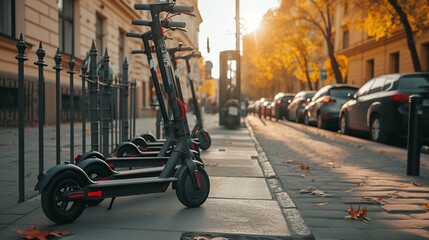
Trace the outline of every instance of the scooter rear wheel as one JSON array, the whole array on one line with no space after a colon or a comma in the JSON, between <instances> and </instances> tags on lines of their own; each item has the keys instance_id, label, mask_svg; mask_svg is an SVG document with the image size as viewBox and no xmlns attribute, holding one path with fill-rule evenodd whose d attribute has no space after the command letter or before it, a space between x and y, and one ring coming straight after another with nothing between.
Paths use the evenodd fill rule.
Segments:
<instances>
[{"instance_id":1,"label":"scooter rear wheel","mask_svg":"<svg viewBox=\"0 0 429 240\"><path fill-rule=\"evenodd\" d=\"M155 142L158 140L151 134L147 133L146 134L142 134L140 135L144 140L145 138L146 142Z\"/></svg>"},{"instance_id":2,"label":"scooter rear wheel","mask_svg":"<svg viewBox=\"0 0 429 240\"><path fill-rule=\"evenodd\" d=\"M191 178L190 172L188 170L184 172L177 186L176 190L176 194L180 202L187 207L191 208L198 207L204 203L208 197L210 190L210 183L209 178L206 172L202 166L198 166L199 177L200 181L200 188L198 189L195 188Z\"/></svg>"},{"instance_id":3,"label":"scooter rear wheel","mask_svg":"<svg viewBox=\"0 0 429 240\"><path fill-rule=\"evenodd\" d=\"M66 171L60 173L51 180L47 186L43 189L41 198L41 202L42 208L45 214L49 219L58 224L64 224L72 222L79 217L82 213L85 207L85 201L68 201L64 198L64 194L68 191L79 189L84 187L85 183L84 179L76 173L70 171Z\"/></svg>"},{"instance_id":4,"label":"scooter rear wheel","mask_svg":"<svg viewBox=\"0 0 429 240\"><path fill-rule=\"evenodd\" d=\"M199 143L199 147L203 150L206 150L210 148L211 144L211 138L208 132L201 130L198 134Z\"/></svg>"},{"instance_id":5,"label":"scooter rear wheel","mask_svg":"<svg viewBox=\"0 0 429 240\"><path fill-rule=\"evenodd\" d=\"M99 181L109 176L108 172L102 167L98 165L92 164L83 169L90 179L94 181ZM104 199L103 197L103 199L91 200L87 200L86 203L87 206L95 206L101 203Z\"/></svg>"},{"instance_id":6,"label":"scooter rear wheel","mask_svg":"<svg viewBox=\"0 0 429 240\"><path fill-rule=\"evenodd\" d=\"M119 157L130 157L134 156L134 157L138 155L139 151L137 148L131 145L123 145L125 146L121 146L117 151L116 156Z\"/></svg>"}]
</instances>

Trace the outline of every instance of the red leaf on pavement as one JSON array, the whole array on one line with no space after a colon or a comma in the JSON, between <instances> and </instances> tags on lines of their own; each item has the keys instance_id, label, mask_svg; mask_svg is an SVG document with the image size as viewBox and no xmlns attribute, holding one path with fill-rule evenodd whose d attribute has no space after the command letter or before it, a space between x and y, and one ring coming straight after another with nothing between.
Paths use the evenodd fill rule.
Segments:
<instances>
[{"instance_id":1,"label":"red leaf on pavement","mask_svg":"<svg viewBox=\"0 0 429 240\"><path fill-rule=\"evenodd\" d=\"M345 217L346 220L350 220L352 219L362 221L366 223L369 221L371 221L371 219L367 217L367 207L365 207L361 209L359 205L359 208L356 210L355 211L352 205L350 205L350 207L348 210L349 215Z\"/></svg>"},{"instance_id":2,"label":"red leaf on pavement","mask_svg":"<svg viewBox=\"0 0 429 240\"><path fill-rule=\"evenodd\" d=\"M50 236L60 237L72 234L71 232L65 232L52 230L46 231L41 232L40 230L33 226L29 226L29 230L18 229L17 232L21 234L24 239L30 239L45 240Z\"/></svg>"},{"instance_id":3,"label":"red leaf on pavement","mask_svg":"<svg viewBox=\"0 0 429 240\"><path fill-rule=\"evenodd\" d=\"M307 165L303 165L305 164L301 163L298 168L300 170L308 170L311 168Z\"/></svg>"}]
</instances>

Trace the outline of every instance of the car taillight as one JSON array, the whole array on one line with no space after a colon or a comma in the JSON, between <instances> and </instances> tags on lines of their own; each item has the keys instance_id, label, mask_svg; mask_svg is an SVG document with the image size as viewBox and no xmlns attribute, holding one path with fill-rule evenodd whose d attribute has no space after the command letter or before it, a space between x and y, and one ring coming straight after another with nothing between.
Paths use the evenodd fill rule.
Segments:
<instances>
[{"instance_id":1,"label":"car taillight","mask_svg":"<svg viewBox=\"0 0 429 240\"><path fill-rule=\"evenodd\" d=\"M401 93L397 93L389 97L394 101L399 102L408 102L409 100L410 94Z\"/></svg>"},{"instance_id":2,"label":"car taillight","mask_svg":"<svg viewBox=\"0 0 429 240\"><path fill-rule=\"evenodd\" d=\"M281 101L279 104L280 109L282 106L283 108L283 103Z\"/></svg>"},{"instance_id":3,"label":"car taillight","mask_svg":"<svg viewBox=\"0 0 429 240\"><path fill-rule=\"evenodd\" d=\"M332 98L328 97L325 97L323 100L324 103L332 103L336 102L336 100Z\"/></svg>"}]
</instances>

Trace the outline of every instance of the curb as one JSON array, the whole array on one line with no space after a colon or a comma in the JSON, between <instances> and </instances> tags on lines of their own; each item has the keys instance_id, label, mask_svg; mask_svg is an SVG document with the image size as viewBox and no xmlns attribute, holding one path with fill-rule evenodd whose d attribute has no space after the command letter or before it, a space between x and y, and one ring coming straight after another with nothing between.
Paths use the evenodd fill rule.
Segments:
<instances>
[{"instance_id":1,"label":"curb","mask_svg":"<svg viewBox=\"0 0 429 240\"><path fill-rule=\"evenodd\" d=\"M247 119L245 119L245 124L249 131L251 139L255 144L256 149L258 153L258 161L261 167L263 172L266 179L267 184L273 197L275 198L279 205L291 234L292 239L300 239L311 240L315 239L314 235L311 232L308 227L305 223L302 217L293 201L285 190L282 184L278 179L274 170L272 167L270 162L263 149L257 140L254 133L252 128L249 123Z\"/></svg>"}]
</instances>

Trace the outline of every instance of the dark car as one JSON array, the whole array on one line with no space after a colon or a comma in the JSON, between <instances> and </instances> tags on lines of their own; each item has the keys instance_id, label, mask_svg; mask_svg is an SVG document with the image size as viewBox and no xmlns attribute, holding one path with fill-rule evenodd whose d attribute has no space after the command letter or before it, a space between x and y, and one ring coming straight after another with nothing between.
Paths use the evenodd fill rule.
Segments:
<instances>
[{"instance_id":1,"label":"dark car","mask_svg":"<svg viewBox=\"0 0 429 240\"><path fill-rule=\"evenodd\" d=\"M271 109L271 112L272 116L276 118L276 121L280 120L278 119L288 118L287 113L288 104L292 98L293 100L294 94L290 93L286 93L280 92L279 93L275 95Z\"/></svg>"},{"instance_id":2,"label":"dark car","mask_svg":"<svg viewBox=\"0 0 429 240\"><path fill-rule=\"evenodd\" d=\"M414 73L410 74L392 74L380 76L370 80L361 87L341 109L340 114L340 132L346 134L351 130L356 130L370 133L370 138L375 141L386 143L393 137L398 136L406 136L407 132L408 120L409 96L413 94L418 94L423 97L421 133L425 137L429 136L429 73Z\"/></svg>"},{"instance_id":3,"label":"dark car","mask_svg":"<svg viewBox=\"0 0 429 240\"><path fill-rule=\"evenodd\" d=\"M287 110L288 114L288 120L290 121L294 121L300 123L304 121L304 111L305 107L309 102L314 95L316 91L300 91L302 92L298 92L288 105Z\"/></svg>"},{"instance_id":4,"label":"dark car","mask_svg":"<svg viewBox=\"0 0 429 240\"><path fill-rule=\"evenodd\" d=\"M318 128L322 128L324 129L331 128L338 129L338 123L340 108L345 102L349 100L348 95L352 95L356 92L358 88L352 85L344 84L333 84L322 87L319 91L318 90L315 94L308 105L305 107L304 114L304 121L306 125L316 124Z\"/></svg>"}]
</instances>

